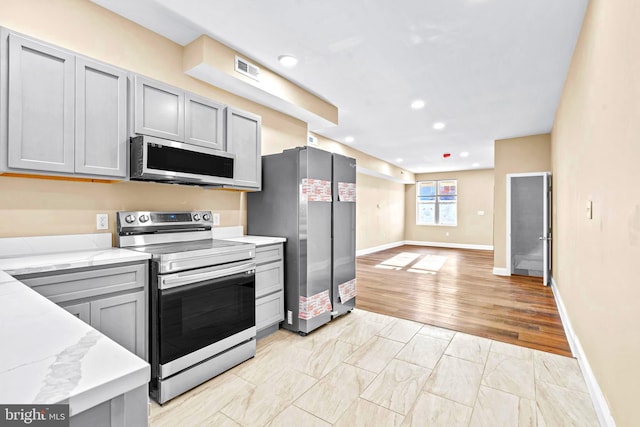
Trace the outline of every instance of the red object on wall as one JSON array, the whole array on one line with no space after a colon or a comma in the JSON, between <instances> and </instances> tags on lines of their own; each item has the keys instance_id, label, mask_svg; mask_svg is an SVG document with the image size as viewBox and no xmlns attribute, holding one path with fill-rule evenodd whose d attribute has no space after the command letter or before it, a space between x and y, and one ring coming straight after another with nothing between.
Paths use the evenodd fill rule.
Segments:
<instances>
[{"instance_id":1,"label":"red object on wall","mask_svg":"<svg viewBox=\"0 0 640 427\"><path fill-rule=\"evenodd\" d=\"M448 158L452 155L449 153L444 153L443 156L443 158Z\"/></svg>"}]
</instances>

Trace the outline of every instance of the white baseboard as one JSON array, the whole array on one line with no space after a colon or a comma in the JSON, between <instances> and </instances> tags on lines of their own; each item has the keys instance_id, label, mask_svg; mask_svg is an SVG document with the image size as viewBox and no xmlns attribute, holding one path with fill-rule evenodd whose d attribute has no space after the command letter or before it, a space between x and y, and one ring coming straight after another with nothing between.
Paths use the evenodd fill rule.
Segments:
<instances>
[{"instance_id":1,"label":"white baseboard","mask_svg":"<svg viewBox=\"0 0 640 427\"><path fill-rule=\"evenodd\" d=\"M500 268L494 267L493 269L493 273L494 275L505 276L509 276L509 274L507 268Z\"/></svg>"},{"instance_id":2,"label":"white baseboard","mask_svg":"<svg viewBox=\"0 0 640 427\"><path fill-rule=\"evenodd\" d=\"M393 248L404 245L404 241L399 241L391 243L368 248L356 251L356 256L360 256L365 255L384 250Z\"/></svg>"},{"instance_id":3,"label":"white baseboard","mask_svg":"<svg viewBox=\"0 0 640 427\"><path fill-rule=\"evenodd\" d=\"M449 248L465 249L482 250L492 250L494 249L493 245L464 244L457 243L441 242L415 241L408 240L403 242L405 243L403 244L410 245L427 246Z\"/></svg>"},{"instance_id":4,"label":"white baseboard","mask_svg":"<svg viewBox=\"0 0 640 427\"><path fill-rule=\"evenodd\" d=\"M586 382L587 387L600 422L601 426L606 427L615 427L616 425L611 413L605 397L592 370L578 338L572 326L565 306L559 293L557 285L553 277L551 277L551 286L558 310L572 353L578 362Z\"/></svg>"},{"instance_id":5,"label":"white baseboard","mask_svg":"<svg viewBox=\"0 0 640 427\"><path fill-rule=\"evenodd\" d=\"M430 246L435 247L454 248L463 249L486 250L493 250L493 245L481 245L438 242L415 241L411 240L405 240L364 249L356 251L356 256L361 256L384 250L393 248L404 245Z\"/></svg>"}]
</instances>

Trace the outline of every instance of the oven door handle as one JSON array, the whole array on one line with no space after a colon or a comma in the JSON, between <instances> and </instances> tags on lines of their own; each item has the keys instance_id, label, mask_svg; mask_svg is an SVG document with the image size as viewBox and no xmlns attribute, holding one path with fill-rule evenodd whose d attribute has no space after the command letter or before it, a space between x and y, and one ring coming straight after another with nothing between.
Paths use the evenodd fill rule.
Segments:
<instances>
[{"instance_id":1,"label":"oven door handle","mask_svg":"<svg viewBox=\"0 0 640 427\"><path fill-rule=\"evenodd\" d=\"M183 272L160 276L159 281L159 288L163 290L173 288L190 284L194 284L202 281L215 279L240 273L254 273L255 266L255 262L252 261L228 267L216 267L207 269L205 272Z\"/></svg>"}]
</instances>

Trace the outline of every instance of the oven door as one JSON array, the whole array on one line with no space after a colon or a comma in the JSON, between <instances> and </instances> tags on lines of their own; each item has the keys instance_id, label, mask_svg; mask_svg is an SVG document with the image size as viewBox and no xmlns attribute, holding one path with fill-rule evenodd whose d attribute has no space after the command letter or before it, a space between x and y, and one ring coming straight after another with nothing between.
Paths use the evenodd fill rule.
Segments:
<instances>
[{"instance_id":1,"label":"oven door","mask_svg":"<svg viewBox=\"0 0 640 427\"><path fill-rule=\"evenodd\" d=\"M245 261L166 275L160 275L158 279L157 319L158 325L156 348L159 365L159 378L166 378L172 375L248 340L255 338L255 263Z\"/></svg>"}]
</instances>

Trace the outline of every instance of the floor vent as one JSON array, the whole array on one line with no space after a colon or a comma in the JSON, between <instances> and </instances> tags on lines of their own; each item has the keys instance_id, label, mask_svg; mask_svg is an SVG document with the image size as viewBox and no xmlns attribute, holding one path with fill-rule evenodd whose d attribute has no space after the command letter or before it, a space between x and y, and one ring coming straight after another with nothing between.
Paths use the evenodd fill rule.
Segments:
<instances>
[{"instance_id":1,"label":"floor vent","mask_svg":"<svg viewBox=\"0 0 640 427\"><path fill-rule=\"evenodd\" d=\"M259 81L260 68L237 56L235 56L235 70L240 73L257 81Z\"/></svg>"}]
</instances>

